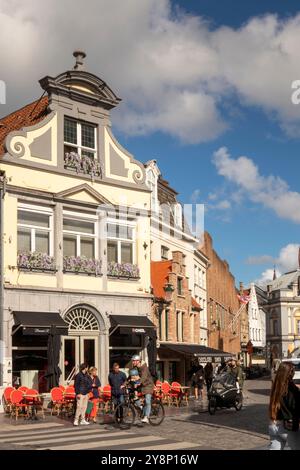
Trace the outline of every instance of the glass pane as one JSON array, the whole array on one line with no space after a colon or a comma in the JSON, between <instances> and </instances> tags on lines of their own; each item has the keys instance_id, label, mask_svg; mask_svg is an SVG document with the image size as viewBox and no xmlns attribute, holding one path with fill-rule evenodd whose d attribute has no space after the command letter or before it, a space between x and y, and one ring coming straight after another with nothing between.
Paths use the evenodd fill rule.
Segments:
<instances>
[{"instance_id":1,"label":"glass pane","mask_svg":"<svg viewBox=\"0 0 300 470\"><path fill-rule=\"evenodd\" d=\"M75 365L76 350L75 349L76 345L75 343L75 339L65 339L64 342L64 376L65 380L68 378L73 369Z\"/></svg>"},{"instance_id":2,"label":"glass pane","mask_svg":"<svg viewBox=\"0 0 300 470\"><path fill-rule=\"evenodd\" d=\"M81 127L81 142L82 146L92 148L94 149L95 147L95 138L94 131L95 127L87 124L83 124L82 122Z\"/></svg>"},{"instance_id":3,"label":"glass pane","mask_svg":"<svg viewBox=\"0 0 300 470\"><path fill-rule=\"evenodd\" d=\"M18 210L18 223L20 224L34 226L45 227L49 227L49 215L45 214L29 212L20 210Z\"/></svg>"},{"instance_id":4,"label":"glass pane","mask_svg":"<svg viewBox=\"0 0 300 470\"><path fill-rule=\"evenodd\" d=\"M71 120L66 118L64 121L64 141L67 142L77 144L77 125L76 121Z\"/></svg>"},{"instance_id":5,"label":"glass pane","mask_svg":"<svg viewBox=\"0 0 300 470\"><path fill-rule=\"evenodd\" d=\"M64 235L63 240L63 252L64 256L75 256L77 255L76 244L76 236L68 235Z\"/></svg>"},{"instance_id":6,"label":"glass pane","mask_svg":"<svg viewBox=\"0 0 300 470\"><path fill-rule=\"evenodd\" d=\"M72 153L70 152L77 153L78 153L78 149L75 145L74 147L69 145L64 145L64 151L65 155L67 153Z\"/></svg>"},{"instance_id":7,"label":"glass pane","mask_svg":"<svg viewBox=\"0 0 300 470\"><path fill-rule=\"evenodd\" d=\"M18 251L31 251L31 233L29 229L18 229Z\"/></svg>"},{"instance_id":8,"label":"glass pane","mask_svg":"<svg viewBox=\"0 0 300 470\"><path fill-rule=\"evenodd\" d=\"M121 262L124 263L132 263L132 244L130 243L122 243L121 246Z\"/></svg>"},{"instance_id":9,"label":"glass pane","mask_svg":"<svg viewBox=\"0 0 300 470\"><path fill-rule=\"evenodd\" d=\"M88 258L94 258L95 256L94 243L94 239L89 238L81 237L80 244L81 242L81 254L82 256L86 256Z\"/></svg>"},{"instance_id":10,"label":"glass pane","mask_svg":"<svg viewBox=\"0 0 300 470\"><path fill-rule=\"evenodd\" d=\"M122 225L120 225L119 228L119 238L126 239L132 239L133 237L133 229L130 227Z\"/></svg>"},{"instance_id":11,"label":"glass pane","mask_svg":"<svg viewBox=\"0 0 300 470\"><path fill-rule=\"evenodd\" d=\"M77 220L67 219L65 218L63 222L63 229L66 230L75 232L79 233L83 233L94 234L94 228L95 224L92 222L85 221L81 220Z\"/></svg>"},{"instance_id":12,"label":"glass pane","mask_svg":"<svg viewBox=\"0 0 300 470\"><path fill-rule=\"evenodd\" d=\"M118 253L117 242L109 241L108 240L107 249L107 258L108 262L118 262Z\"/></svg>"},{"instance_id":13,"label":"glass pane","mask_svg":"<svg viewBox=\"0 0 300 470\"><path fill-rule=\"evenodd\" d=\"M41 253L45 253L49 254L49 233L47 232L42 232L36 231L35 244L35 249L36 251Z\"/></svg>"},{"instance_id":14,"label":"glass pane","mask_svg":"<svg viewBox=\"0 0 300 470\"><path fill-rule=\"evenodd\" d=\"M83 156L88 157L92 159L96 158L95 157L95 153L87 151L82 149L81 154Z\"/></svg>"},{"instance_id":15,"label":"glass pane","mask_svg":"<svg viewBox=\"0 0 300 470\"><path fill-rule=\"evenodd\" d=\"M108 223L107 226L107 233L108 237L112 237L116 238L118 234L118 230L117 232L118 226L116 224L112 224Z\"/></svg>"},{"instance_id":16,"label":"glass pane","mask_svg":"<svg viewBox=\"0 0 300 470\"><path fill-rule=\"evenodd\" d=\"M84 339L83 341L84 345L83 350L84 357L80 359L82 360L81 361L85 363L90 367L96 366L95 365L96 361L95 354L95 340L93 339Z\"/></svg>"}]
</instances>

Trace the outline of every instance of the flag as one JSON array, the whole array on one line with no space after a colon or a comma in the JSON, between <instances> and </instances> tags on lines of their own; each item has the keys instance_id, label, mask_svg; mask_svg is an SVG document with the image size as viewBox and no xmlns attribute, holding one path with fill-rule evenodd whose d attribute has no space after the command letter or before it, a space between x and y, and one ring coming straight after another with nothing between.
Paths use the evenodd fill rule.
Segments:
<instances>
[{"instance_id":1,"label":"flag","mask_svg":"<svg viewBox=\"0 0 300 470\"><path fill-rule=\"evenodd\" d=\"M250 300L250 296L248 295L239 295L237 296L240 302L244 304L247 304Z\"/></svg>"}]
</instances>

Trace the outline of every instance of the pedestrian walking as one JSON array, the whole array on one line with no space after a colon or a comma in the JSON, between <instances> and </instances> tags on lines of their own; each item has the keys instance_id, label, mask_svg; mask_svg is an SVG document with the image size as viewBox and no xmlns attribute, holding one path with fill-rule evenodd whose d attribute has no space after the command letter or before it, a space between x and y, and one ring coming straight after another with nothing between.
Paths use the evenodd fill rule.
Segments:
<instances>
[{"instance_id":1,"label":"pedestrian walking","mask_svg":"<svg viewBox=\"0 0 300 470\"><path fill-rule=\"evenodd\" d=\"M195 399L195 400L202 399L203 393L204 379L205 381L204 373L204 369L202 365L199 365L198 369L192 376L192 387L194 387Z\"/></svg>"},{"instance_id":2,"label":"pedestrian walking","mask_svg":"<svg viewBox=\"0 0 300 470\"><path fill-rule=\"evenodd\" d=\"M117 362L113 364L112 369L108 376L108 381L111 387L111 394L113 403L116 405L123 403L124 403L124 389L127 378L125 373L119 369L121 368Z\"/></svg>"},{"instance_id":3,"label":"pedestrian walking","mask_svg":"<svg viewBox=\"0 0 300 470\"><path fill-rule=\"evenodd\" d=\"M97 374L97 368L92 366L89 370L89 376L91 383L92 389L90 393L90 397L89 401L90 401L94 404L89 416L91 420L92 419L93 423L96 423L96 421L98 406L100 396L99 391L100 386L101 388L101 383L99 378Z\"/></svg>"},{"instance_id":4,"label":"pedestrian walking","mask_svg":"<svg viewBox=\"0 0 300 470\"><path fill-rule=\"evenodd\" d=\"M76 409L74 422L74 426L79 426L79 419L81 425L87 425L90 423L85 420L85 416L89 398L89 393L92 389L92 384L87 372L88 372L88 365L84 363L80 365L79 372L76 376L74 382L76 397Z\"/></svg>"},{"instance_id":5,"label":"pedestrian walking","mask_svg":"<svg viewBox=\"0 0 300 470\"><path fill-rule=\"evenodd\" d=\"M212 383L213 377L213 366L211 362L207 362L207 363L204 368L204 374L206 385L207 391L207 395L209 391Z\"/></svg>"},{"instance_id":6,"label":"pedestrian walking","mask_svg":"<svg viewBox=\"0 0 300 470\"><path fill-rule=\"evenodd\" d=\"M269 427L270 443L269 450L282 450L287 447L291 450L300 450L299 420L300 416L300 393L298 388L293 381L294 371L294 367L292 363L288 362L282 362L279 367L273 382L271 391L269 409L269 416L271 421Z\"/></svg>"}]
</instances>

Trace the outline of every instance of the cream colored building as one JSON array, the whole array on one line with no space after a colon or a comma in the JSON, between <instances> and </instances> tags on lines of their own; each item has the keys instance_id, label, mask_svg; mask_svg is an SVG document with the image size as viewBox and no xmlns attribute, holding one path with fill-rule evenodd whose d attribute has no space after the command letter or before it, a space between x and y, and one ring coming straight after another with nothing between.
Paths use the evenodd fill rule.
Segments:
<instances>
[{"instance_id":1,"label":"cream colored building","mask_svg":"<svg viewBox=\"0 0 300 470\"><path fill-rule=\"evenodd\" d=\"M168 182L163 179L160 171L155 160L151 160L145 164L146 172L146 183L151 190L151 260L156 261L172 259L172 252L180 251L184 256L185 270L190 292L192 296L201 307L200 316L200 328L198 332L198 336L197 343L206 346L208 345L206 274L209 262L207 257L198 249L199 245L199 240L192 234L184 217L184 211L181 204L177 200L178 193L169 186Z\"/></svg>"},{"instance_id":2,"label":"cream colored building","mask_svg":"<svg viewBox=\"0 0 300 470\"><path fill-rule=\"evenodd\" d=\"M2 238L1 251L4 273L1 289L4 353L3 385L18 381L37 383L38 377L41 385L48 361L49 328L56 326L62 332L59 363L62 372L60 382L65 383L79 363L86 361L98 368L102 383L106 384L110 364L117 359L124 368L133 352L141 351L146 358L148 337L152 327L149 319L151 304L150 281L150 191L145 182L145 168L116 141L111 131L110 111L121 101L103 80L84 70L84 53L77 52L75 68L53 78L48 76L39 81L45 96L0 121L0 158L2 209ZM58 317L66 323L60 325Z\"/></svg>"}]
</instances>

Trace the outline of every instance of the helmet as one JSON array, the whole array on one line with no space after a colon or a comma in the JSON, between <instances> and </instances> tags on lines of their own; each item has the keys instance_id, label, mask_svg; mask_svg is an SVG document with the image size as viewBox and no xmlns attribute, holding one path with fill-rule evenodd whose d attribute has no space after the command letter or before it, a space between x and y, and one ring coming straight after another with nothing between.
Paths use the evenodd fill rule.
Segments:
<instances>
[{"instance_id":1,"label":"helmet","mask_svg":"<svg viewBox=\"0 0 300 470\"><path fill-rule=\"evenodd\" d=\"M137 354L133 356L132 359L134 361L140 361L141 359L141 357Z\"/></svg>"},{"instance_id":2,"label":"helmet","mask_svg":"<svg viewBox=\"0 0 300 470\"><path fill-rule=\"evenodd\" d=\"M129 375L132 376L138 376L139 374L137 369L132 369L129 371Z\"/></svg>"}]
</instances>

